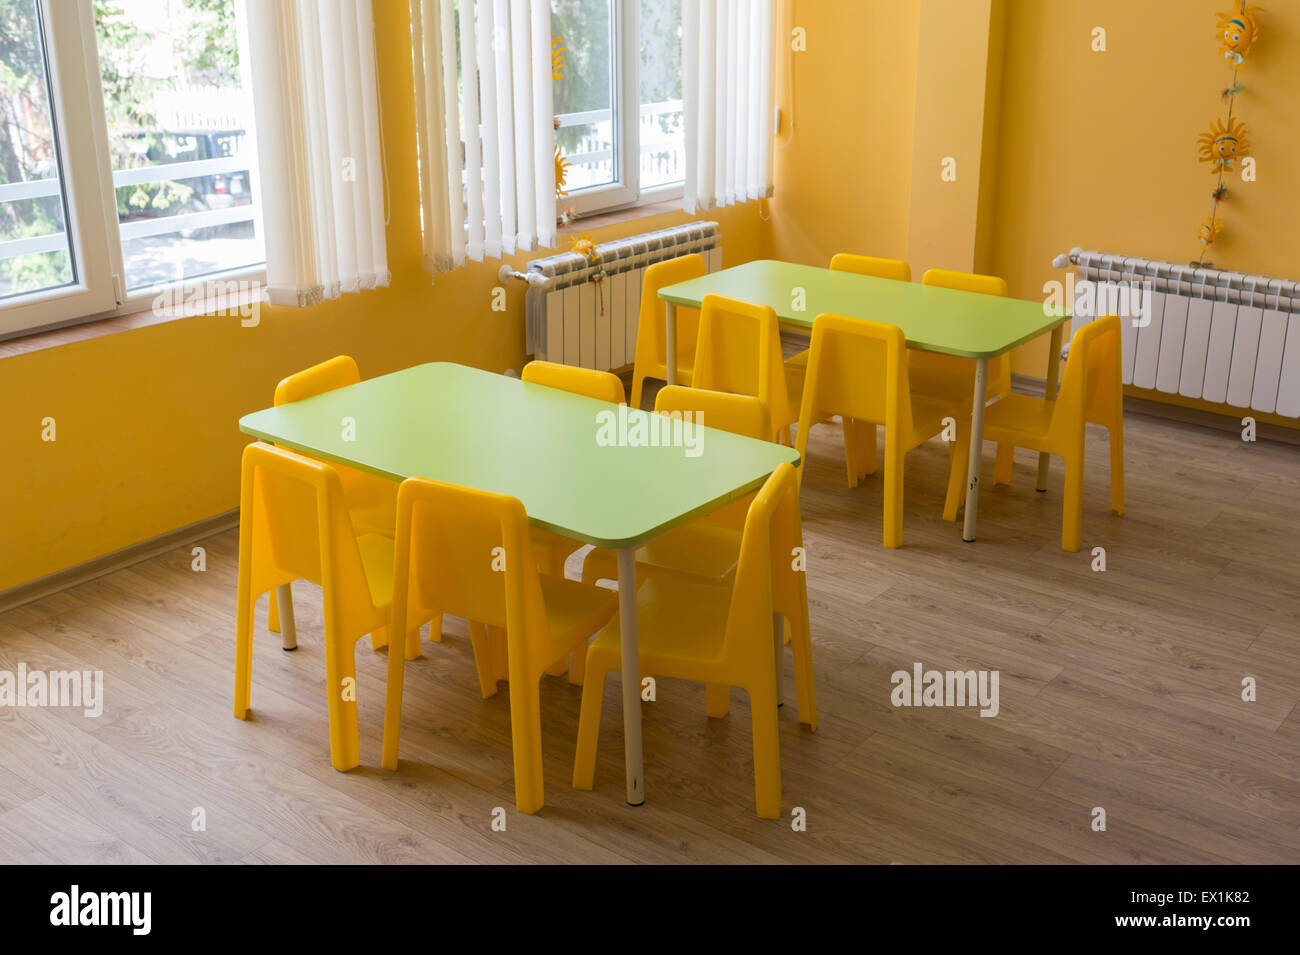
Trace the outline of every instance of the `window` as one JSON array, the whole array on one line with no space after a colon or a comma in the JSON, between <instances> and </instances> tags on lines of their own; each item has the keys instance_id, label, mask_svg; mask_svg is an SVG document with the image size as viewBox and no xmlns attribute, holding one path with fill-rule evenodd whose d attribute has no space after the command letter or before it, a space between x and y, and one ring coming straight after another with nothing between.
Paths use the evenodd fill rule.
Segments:
<instances>
[{"instance_id":1,"label":"window","mask_svg":"<svg viewBox=\"0 0 1300 955\"><path fill-rule=\"evenodd\" d=\"M555 139L567 164L566 196L559 199L560 206L583 214L680 196L684 172L684 135L681 74L681 0L551 0L553 34L563 40L564 74L553 86L554 107L559 125Z\"/></svg>"},{"instance_id":2,"label":"window","mask_svg":"<svg viewBox=\"0 0 1300 955\"><path fill-rule=\"evenodd\" d=\"M219 274L228 277L260 270L264 259L260 227L242 0L0 0L0 335L147 305L162 287Z\"/></svg>"}]
</instances>

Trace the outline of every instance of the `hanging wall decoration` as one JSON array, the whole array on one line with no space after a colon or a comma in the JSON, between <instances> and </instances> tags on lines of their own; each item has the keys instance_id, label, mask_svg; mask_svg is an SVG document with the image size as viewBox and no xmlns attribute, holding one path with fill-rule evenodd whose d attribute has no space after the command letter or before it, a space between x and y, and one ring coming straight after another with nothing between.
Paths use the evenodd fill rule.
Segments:
<instances>
[{"instance_id":1,"label":"hanging wall decoration","mask_svg":"<svg viewBox=\"0 0 1300 955\"><path fill-rule=\"evenodd\" d=\"M1199 161L1208 163L1212 174L1218 175L1212 195L1211 211L1197 232L1203 250L1191 266L1200 267L1211 265L1204 258L1223 230L1219 206L1229 194L1225 174L1238 170L1238 161L1250 156L1250 144L1245 124L1234 115L1235 98L1244 88L1238 78L1239 72L1247 67L1246 59L1259 35L1259 27L1253 13L1247 13L1245 0L1235 0L1233 11L1229 13L1217 13L1216 37L1220 45L1220 52L1231 71L1231 81L1220 95L1226 106L1226 117L1215 121L1197 140Z\"/></svg>"}]
</instances>

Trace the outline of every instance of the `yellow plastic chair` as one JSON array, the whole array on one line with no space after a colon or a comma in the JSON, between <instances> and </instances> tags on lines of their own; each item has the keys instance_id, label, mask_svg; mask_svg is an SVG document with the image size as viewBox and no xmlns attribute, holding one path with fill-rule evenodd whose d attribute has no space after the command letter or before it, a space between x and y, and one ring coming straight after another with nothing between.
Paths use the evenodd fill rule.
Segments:
<instances>
[{"instance_id":1,"label":"yellow plastic chair","mask_svg":"<svg viewBox=\"0 0 1300 955\"><path fill-rule=\"evenodd\" d=\"M325 662L331 762L336 770L347 771L360 763L356 700L355 645L360 637L388 626L393 570L393 540L379 534L356 535L345 502L341 478L333 466L268 444L254 443L245 447L242 458L234 715L245 720L250 709L253 608L259 595L291 580L303 579L319 585L323 593ZM413 646L407 643L407 652L419 653L418 629ZM390 656L401 661L403 654L390 652Z\"/></svg>"},{"instance_id":2,"label":"yellow plastic chair","mask_svg":"<svg viewBox=\"0 0 1300 955\"><path fill-rule=\"evenodd\" d=\"M645 377L667 380L666 304L657 294L662 288L706 275L707 267L702 254L691 254L649 265L643 273L630 403L631 407L640 409ZM699 315L695 309L677 306L675 310L677 357L677 377L680 384L692 385L692 370L694 365Z\"/></svg>"},{"instance_id":3,"label":"yellow plastic chair","mask_svg":"<svg viewBox=\"0 0 1300 955\"><path fill-rule=\"evenodd\" d=\"M762 400L769 413L773 442L783 439L790 445L789 427L798 419L798 409L790 400L776 312L769 306L744 302L715 294L705 295L702 304L692 386L702 389L754 396Z\"/></svg>"},{"instance_id":4,"label":"yellow plastic chair","mask_svg":"<svg viewBox=\"0 0 1300 955\"><path fill-rule=\"evenodd\" d=\"M829 268L834 271L844 271L866 276L906 282L911 282L911 272L909 264L900 260L845 253L838 253L832 257ZM851 428L849 422L843 420L842 429L846 452L847 483L849 488L856 487L859 479L854 463L853 445L856 437L862 446L858 451L859 457L868 455L874 460L877 441L876 428L860 422L856 429ZM810 348L787 360L787 378L791 383L790 392L793 400L796 394L801 404Z\"/></svg>"},{"instance_id":5,"label":"yellow plastic chair","mask_svg":"<svg viewBox=\"0 0 1300 955\"><path fill-rule=\"evenodd\" d=\"M617 404L625 404L625 394L621 380L612 373L542 361L533 361L524 366L521 377L523 381L558 389ZM532 537L539 567L546 573L561 577L565 576L565 562L570 555L582 547L581 543L540 528L532 528Z\"/></svg>"},{"instance_id":6,"label":"yellow plastic chair","mask_svg":"<svg viewBox=\"0 0 1300 955\"><path fill-rule=\"evenodd\" d=\"M1080 549L1084 455L1086 423L1091 422L1107 427L1110 453L1111 511L1118 515L1124 514L1123 427L1122 421L1121 322L1115 314L1089 322L1073 334L1058 396L1055 401L1013 394L998 401L985 412L984 437L1012 448L1022 447L1062 457L1065 474L1061 549L1075 553ZM960 478L964 478L966 467L953 459L953 469L960 467Z\"/></svg>"},{"instance_id":7,"label":"yellow plastic chair","mask_svg":"<svg viewBox=\"0 0 1300 955\"><path fill-rule=\"evenodd\" d=\"M810 427L836 414L841 415L853 437L846 451L852 471L863 478L876 470L875 426L885 425L883 540L887 548L898 548L902 542L903 498L903 466L905 453L944 431L946 417L955 419L955 441L949 443L949 455L957 458L969 439L971 395L965 399L936 397L915 392L910 385L905 336L898 326L824 313L814 320L808 378L801 410L797 442L802 476ZM955 512L964 484L964 475L951 468L944 513Z\"/></svg>"},{"instance_id":8,"label":"yellow plastic chair","mask_svg":"<svg viewBox=\"0 0 1300 955\"><path fill-rule=\"evenodd\" d=\"M636 557L638 581L655 576L684 574L720 579L733 573L739 553L740 540L746 513L754 495L747 495L687 524L669 531L638 549ZM764 403L756 397L677 386L666 386L657 394L655 411L661 414L690 415L692 422L762 440L770 440L772 430ZM592 583L600 579L617 580L617 557L612 550L597 548L588 553L583 565L583 581Z\"/></svg>"},{"instance_id":9,"label":"yellow plastic chair","mask_svg":"<svg viewBox=\"0 0 1300 955\"><path fill-rule=\"evenodd\" d=\"M912 350L909 359L909 369L914 385L920 390L930 393L973 400L975 372L974 363L968 359L917 350ZM924 285L1005 297L1009 294L1007 282L1000 277L940 269L929 269L921 276ZM986 401L1011 395L1011 355L1007 354L989 360L986 387ZM1008 445L999 444L996 454L994 478L996 484L1010 484L1015 449Z\"/></svg>"},{"instance_id":10,"label":"yellow plastic chair","mask_svg":"<svg viewBox=\"0 0 1300 955\"><path fill-rule=\"evenodd\" d=\"M390 537L394 536L397 486L394 482L343 465L333 464L342 482L345 503L357 533L373 533ZM357 364L350 356L340 355L287 377L276 386L272 403L277 406L302 400L357 383L361 380ZM268 628L273 632L281 632L279 596L276 590L272 590L268 602ZM441 628L439 620L431 630L431 639L441 641ZM379 646L383 645L384 636L381 632Z\"/></svg>"},{"instance_id":11,"label":"yellow plastic chair","mask_svg":"<svg viewBox=\"0 0 1300 955\"><path fill-rule=\"evenodd\" d=\"M773 652L773 571L776 565L790 563L789 540L778 528L791 525L787 514L798 509L797 484L792 466L783 462L759 491L748 511L734 584L684 578L652 579L637 590L639 666L641 674L693 680L723 687L738 686L747 691L751 703L757 815L763 818L778 818L781 806L777 683ZM592 789L606 674L622 667L618 618L606 625L587 652L588 679L583 690L573 782L576 789ZM796 652L796 671L801 715L813 712L811 658Z\"/></svg>"},{"instance_id":12,"label":"yellow plastic chair","mask_svg":"<svg viewBox=\"0 0 1300 955\"><path fill-rule=\"evenodd\" d=\"M520 812L535 813L544 803L539 684L543 671L586 643L616 612L618 595L611 591L540 574L532 558L527 516L519 499L412 477L402 483L399 493L392 622L395 633L417 631L422 620L445 613L471 620L471 636L484 697L493 695L499 679L509 680L516 804ZM404 663L402 655L390 653L382 764L387 769L397 769Z\"/></svg>"},{"instance_id":13,"label":"yellow plastic chair","mask_svg":"<svg viewBox=\"0 0 1300 955\"><path fill-rule=\"evenodd\" d=\"M836 271L844 271L869 276L905 282L911 282L911 268L906 261L847 253L838 253L832 257L829 268Z\"/></svg>"}]
</instances>

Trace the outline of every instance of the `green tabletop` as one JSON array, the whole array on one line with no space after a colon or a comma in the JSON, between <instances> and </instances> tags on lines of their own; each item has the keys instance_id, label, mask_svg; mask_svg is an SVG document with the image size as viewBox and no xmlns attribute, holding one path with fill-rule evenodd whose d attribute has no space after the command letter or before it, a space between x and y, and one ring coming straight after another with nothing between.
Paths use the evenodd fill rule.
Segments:
<instances>
[{"instance_id":1,"label":"green tabletop","mask_svg":"<svg viewBox=\"0 0 1300 955\"><path fill-rule=\"evenodd\" d=\"M908 347L974 359L995 357L1064 323L1069 315L1045 315L1043 303L941 288L770 260L758 260L664 288L659 293L665 301L696 308L709 293L772 306L783 324L810 329L817 315L827 312L896 325L903 330Z\"/></svg>"},{"instance_id":2,"label":"green tabletop","mask_svg":"<svg viewBox=\"0 0 1300 955\"><path fill-rule=\"evenodd\" d=\"M587 543L614 548L637 546L671 528L757 489L780 463L800 459L793 449L708 428L698 428L698 455L687 454L688 432L677 446L601 445L599 437L617 438L621 414L629 436L661 417L461 365L431 362L296 402L255 412L240 419L241 430L256 437L394 480L417 476L514 496L522 501L532 523ZM354 420L354 440L344 440L344 418ZM598 412L614 416L602 435Z\"/></svg>"}]
</instances>

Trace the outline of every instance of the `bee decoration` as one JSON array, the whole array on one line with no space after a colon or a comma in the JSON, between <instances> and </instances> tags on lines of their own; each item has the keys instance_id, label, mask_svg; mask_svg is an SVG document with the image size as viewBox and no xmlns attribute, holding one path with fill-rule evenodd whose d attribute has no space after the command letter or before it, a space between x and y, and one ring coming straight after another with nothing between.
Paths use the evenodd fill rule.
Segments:
<instances>
[{"instance_id":1,"label":"bee decoration","mask_svg":"<svg viewBox=\"0 0 1300 955\"><path fill-rule=\"evenodd\" d=\"M1245 11L1245 0L1236 0L1232 14L1218 12L1217 37L1220 42L1220 51L1229 64L1235 68L1242 69L1246 67L1244 59L1251 49L1259 34L1258 24L1254 17Z\"/></svg>"},{"instance_id":2,"label":"bee decoration","mask_svg":"<svg viewBox=\"0 0 1300 955\"><path fill-rule=\"evenodd\" d=\"M565 62L565 52L567 51L563 37L554 37L552 41L552 77L554 81L562 81Z\"/></svg>"},{"instance_id":3,"label":"bee decoration","mask_svg":"<svg viewBox=\"0 0 1300 955\"><path fill-rule=\"evenodd\" d=\"M1233 118L1226 124L1220 120L1216 120L1209 131L1198 137L1198 157L1201 161L1211 163L1211 173L1234 169L1234 158L1250 156L1250 145L1246 128L1240 120Z\"/></svg>"},{"instance_id":4,"label":"bee decoration","mask_svg":"<svg viewBox=\"0 0 1300 955\"><path fill-rule=\"evenodd\" d=\"M1202 245L1208 247L1213 245L1221 232L1223 227L1221 222L1217 221L1213 216L1208 216L1203 222L1198 231L1198 238Z\"/></svg>"}]
</instances>

